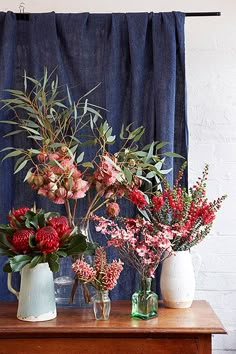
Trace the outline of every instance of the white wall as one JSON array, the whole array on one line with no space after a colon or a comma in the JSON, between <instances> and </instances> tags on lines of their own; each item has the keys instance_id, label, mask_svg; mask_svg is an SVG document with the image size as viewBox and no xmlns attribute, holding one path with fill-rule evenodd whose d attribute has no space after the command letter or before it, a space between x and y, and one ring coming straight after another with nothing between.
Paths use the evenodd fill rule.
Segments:
<instances>
[{"instance_id":1,"label":"white wall","mask_svg":"<svg viewBox=\"0 0 236 354\"><path fill-rule=\"evenodd\" d=\"M28 12L129 12L152 11L156 12L177 10L182 11L222 11L222 17L186 18L186 55L188 94L188 115L190 139L190 149L189 162L190 180L193 181L201 172L205 162L210 164L208 196L214 198L225 193L229 195L220 211L211 234L199 247L202 258L202 266L197 282L196 298L208 300L218 315L228 331L228 335L216 335L213 341L214 354L236 353L236 210L236 0L198 0L193 1L179 0L159 0L133 1L120 0L116 2L108 0L79 0L62 0L58 1L48 0L24 0L25 7ZM11 10L17 12L20 1L13 0L9 1L0 0L0 11Z\"/></svg>"}]
</instances>

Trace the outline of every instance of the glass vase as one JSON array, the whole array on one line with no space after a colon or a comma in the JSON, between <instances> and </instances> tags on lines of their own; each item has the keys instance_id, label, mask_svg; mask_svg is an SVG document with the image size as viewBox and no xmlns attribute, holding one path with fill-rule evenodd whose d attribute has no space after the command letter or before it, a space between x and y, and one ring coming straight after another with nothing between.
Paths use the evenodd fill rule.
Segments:
<instances>
[{"instance_id":1,"label":"glass vase","mask_svg":"<svg viewBox=\"0 0 236 354\"><path fill-rule=\"evenodd\" d=\"M109 318L111 306L111 302L109 296L108 290L96 290L96 293L94 297L93 298L93 303L94 313L96 320L108 320Z\"/></svg>"},{"instance_id":2,"label":"glass vase","mask_svg":"<svg viewBox=\"0 0 236 354\"><path fill-rule=\"evenodd\" d=\"M151 290L151 286L152 278L146 278L146 277L140 279L140 286L139 290L135 292L132 296L132 317L137 318L139 318L145 320L155 317L158 315L158 295L152 291Z\"/></svg>"}]
</instances>

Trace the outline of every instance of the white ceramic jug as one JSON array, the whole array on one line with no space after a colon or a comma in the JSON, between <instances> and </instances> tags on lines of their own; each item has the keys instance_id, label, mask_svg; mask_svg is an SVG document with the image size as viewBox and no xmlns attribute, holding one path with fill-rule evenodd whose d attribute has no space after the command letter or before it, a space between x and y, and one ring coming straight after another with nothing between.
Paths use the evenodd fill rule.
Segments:
<instances>
[{"instance_id":1,"label":"white ceramic jug","mask_svg":"<svg viewBox=\"0 0 236 354\"><path fill-rule=\"evenodd\" d=\"M164 306L171 308L187 308L191 306L194 298L195 288L195 277L194 270L191 253L188 251L179 251L174 255L172 255L163 261L160 283L161 290ZM199 253L194 253L195 263L196 268L195 273L197 273L200 268L201 263L201 259Z\"/></svg>"},{"instance_id":2,"label":"white ceramic jug","mask_svg":"<svg viewBox=\"0 0 236 354\"><path fill-rule=\"evenodd\" d=\"M49 267L48 263L41 263L30 269L29 264L28 264L22 268L21 273L21 279L20 292L19 292L12 288L11 281L11 273L8 273L8 290L18 297L18 303L17 318L24 321L33 321L31 322L51 320L57 316L55 300L54 288L53 275Z\"/></svg>"}]
</instances>

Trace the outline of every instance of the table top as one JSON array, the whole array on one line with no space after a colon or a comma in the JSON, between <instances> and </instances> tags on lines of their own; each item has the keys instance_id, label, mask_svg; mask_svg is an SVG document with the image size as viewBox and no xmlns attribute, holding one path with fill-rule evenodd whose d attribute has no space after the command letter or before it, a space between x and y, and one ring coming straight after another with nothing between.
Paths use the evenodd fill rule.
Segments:
<instances>
[{"instance_id":1,"label":"table top","mask_svg":"<svg viewBox=\"0 0 236 354\"><path fill-rule=\"evenodd\" d=\"M148 336L153 337L165 334L199 334L226 333L224 328L220 321L210 306L206 301L194 301L191 308L185 309L173 309L165 308L160 302L158 317L148 320L143 320L131 318L131 301L112 301L110 319L107 321L95 321L92 307L80 308L58 308L58 313L57 318L49 321L41 322L25 322L16 319L17 304L8 302L0 302L0 338L11 338L31 336L36 337L86 337L90 336L95 337L115 337L121 337L125 336L132 337L136 336L141 337Z\"/></svg>"}]
</instances>

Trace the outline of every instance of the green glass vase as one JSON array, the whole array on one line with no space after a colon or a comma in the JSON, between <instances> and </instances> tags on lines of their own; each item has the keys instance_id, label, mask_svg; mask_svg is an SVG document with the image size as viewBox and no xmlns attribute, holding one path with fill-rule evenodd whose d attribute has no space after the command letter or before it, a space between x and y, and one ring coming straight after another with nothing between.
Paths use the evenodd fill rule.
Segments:
<instances>
[{"instance_id":1,"label":"green glass vase","mask_svg":"<svg viewBox=\"0 0 236 354\"><path fill-rule=\"evenodd\" d=\"M151 318L159 316L158 315L158 295L151 290L151 286L152 278L141 278L140 281L140 286L139 290L135 292L132 296L132 317L147 320Z\"/></svg>"}]
</instances>

